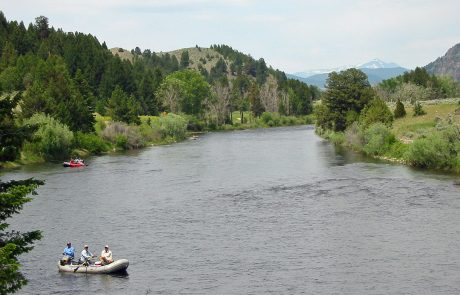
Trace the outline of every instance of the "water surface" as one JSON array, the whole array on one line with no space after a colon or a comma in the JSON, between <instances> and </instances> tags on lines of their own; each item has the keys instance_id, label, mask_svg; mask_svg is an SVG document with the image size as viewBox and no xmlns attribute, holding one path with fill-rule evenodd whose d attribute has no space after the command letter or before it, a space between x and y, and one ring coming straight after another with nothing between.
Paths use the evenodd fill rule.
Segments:
<instances>
[{"instance_id":1,"label":"water surface","mask_svg":"<svg viewBox=\"0 0 460 295\"><path fill-rule=\"evenodd\" d=\"M243 294L454 294L460 293L460 188L453 185L453 176L416 171L404 166L369 160L350 153L336 151L333 146L317 137L311 127L304 126L209 134L171 146L154 147L131 153L91 158L86 168L64 168L57 164L30 166L2 175L2 180L33 177L47 181L39 190L39 194L11 223L11 229L29 230L42 229L45 235L31 253L21 256L24 271L30 283L21 290L21 294ZM84 243L98 255L106 243L110 245L115 258L126 258L130 260L127 276L59 274L56 265L67 240L71 240L79 253Z\"/></svg>"}]
</instances>

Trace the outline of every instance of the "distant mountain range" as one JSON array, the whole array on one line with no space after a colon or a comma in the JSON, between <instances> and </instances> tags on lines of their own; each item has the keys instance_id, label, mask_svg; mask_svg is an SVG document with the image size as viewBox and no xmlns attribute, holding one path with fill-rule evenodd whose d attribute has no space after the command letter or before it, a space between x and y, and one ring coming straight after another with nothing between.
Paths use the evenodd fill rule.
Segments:
<instances>
[{"instance_id":1,"label":"distant mountain range","mask_svg":"<svg viewBox=\"0 0 460 295\"><path fill-rule=\"evenodd\" d=\"M288 78L296 79L306 83L310 85L314 85L324 89L326 80L329 74L334 71L339 72L351 68L357 68L361 70L368 75L369 82L373 85L378 83L385 79L388 79L399 75L403 73L408 70L394 63L389 63L378 59L374 59L370 61L365 63L352 66L346 66L330 69L320 69L294 73L295 74L287 74Z\"/></svg>"},{"instance_id":2,"label":"distant mountain range","mask_svg":"<svg viewBox=\"0 0 460 295\"><path fill-rule=\"evenodd\" d=\"M456 81L460 81L460 43L450 48L443 57L439 57L434 61L425 66L426 70L430 73L436 75L448 75L453 77Z\"/></svg>"}]
</instances>

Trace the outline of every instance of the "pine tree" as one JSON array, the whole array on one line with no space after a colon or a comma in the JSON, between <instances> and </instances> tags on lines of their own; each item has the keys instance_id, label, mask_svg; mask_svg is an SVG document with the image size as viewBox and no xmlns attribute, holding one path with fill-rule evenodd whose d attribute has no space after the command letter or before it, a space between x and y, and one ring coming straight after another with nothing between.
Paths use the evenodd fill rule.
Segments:
<instances>
[{"instance_id":1,"label":"pine tree","mask_svg":"<svg viewBox=\"0 0 460 295\"><path fill-rule=\"evenodd\" d=\"M396 105L396 107L394 113L394 118L401 118L406 116L406 111L403 103L398 99Z\"/></svg>"},{"instance_id":2,"label":"pine tree","mask_svg":"<svg viewBox=\"0 0 460 295\"><path fill-rule=\"evenodd\" d=\"M19 181L0 182L0 274L0 294L5 294L12 293L18 290L28 282L19 269L20 265L18 261L18 256L23 253L26 253L33 249L32 245L34 241L41 239L41 232L37 230L30 232L22 233L15 231L6 231L9 225L3 221L13 215L19 213L25 203L29 202L33 199L27 196L30 194L36 194L35 189L40 185L44 184L43 181L31 179Z\"/></svg>"}]
</instances>

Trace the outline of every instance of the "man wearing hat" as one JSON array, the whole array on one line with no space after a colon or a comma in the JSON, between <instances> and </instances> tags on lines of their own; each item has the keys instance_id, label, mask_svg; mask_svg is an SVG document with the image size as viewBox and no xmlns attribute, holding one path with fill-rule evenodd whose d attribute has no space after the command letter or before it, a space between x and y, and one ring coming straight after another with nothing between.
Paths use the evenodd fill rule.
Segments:
<instances>
[{"instance_id":1,"label":"man wearing hat","mask_svg":"<svg viewBox=\"0 0 460 295\"><path fill-rule=\"evenodd\" d=\"M64 257L61 259L61 263L62 265L66 264L70 264L71 262L74 258L74 247L71 246L71 242L67 242L67 246L64 248L63 253Z\"/></svg>"},{"instance_id":2,"label":"man wearing hat","mask_svg":"<svg viewBox=\"0 0 460 295\"><path fill-rule=\"evenodd\" d=\"M110 249L109 251L109 246L107 245L105 245L104 250L103 249L101 253L100 260L102 265L106 265L111 263L113 262L112 253Z\"/></svg>"},{"instance_id":3,"label":"man wearing hat","mask_svg":"<svg viewBox=\"0 0 460 295\"><path fill-rule=\"evenodd\" d=\"M89 248L88 245L84 245L84 248L81 253L80 263L89 262L89 261L93 256L91 252L87 249Z\"/></svg>"}]
</instances>

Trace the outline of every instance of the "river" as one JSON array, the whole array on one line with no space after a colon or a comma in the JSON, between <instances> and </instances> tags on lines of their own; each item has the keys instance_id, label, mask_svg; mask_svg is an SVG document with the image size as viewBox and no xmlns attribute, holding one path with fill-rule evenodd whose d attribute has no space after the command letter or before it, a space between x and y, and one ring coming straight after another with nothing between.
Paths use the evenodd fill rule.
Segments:
<instances>
[{"instance_id":1,"label":"river","mask_svg":"<svg viewBox=\"0 0 460 295\"><path fill-rule=\"evenodd\" d=\"M21 256L22 270L30 282L19 294L351 294L460 294L460 188L453 185L454 176L419 171L400 165L370 160L349 152L337 151L332 145L316 136L310 126L301 126L208 134L169 146L154 147L119 155L109 155L88 159L89 166L84 168L65 168L57 164L27 166L1 175L3 180L33 177L46 180L46 184L38 189L39 195L11 220L11 229L24 230L43 229L44 236L30 253ZM57 272L57 263L67 240L72 241L78 254L86 243L94 253L99 254L105 244L109 244L115 258L129 258L128 276L69 274Z\"/></svg>"}]
</instances>

